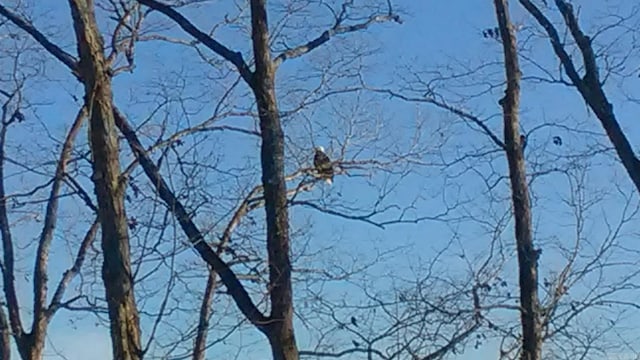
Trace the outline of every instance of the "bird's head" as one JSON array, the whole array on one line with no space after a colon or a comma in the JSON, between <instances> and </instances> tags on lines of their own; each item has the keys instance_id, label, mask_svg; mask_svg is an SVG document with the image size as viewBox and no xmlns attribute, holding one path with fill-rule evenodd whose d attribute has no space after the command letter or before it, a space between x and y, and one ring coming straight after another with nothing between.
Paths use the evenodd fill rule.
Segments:
<instances>
[{"instance_id":1,"label":"bird's head","mask_svg":"<svg viewBox=\"0 0 640 360\"><path fill-rule=\"evenodd\" d=\"M316 151L323 152L324 154L325 150L323 146L316 146L315 149Z\"/></svg>"}]
</instances>

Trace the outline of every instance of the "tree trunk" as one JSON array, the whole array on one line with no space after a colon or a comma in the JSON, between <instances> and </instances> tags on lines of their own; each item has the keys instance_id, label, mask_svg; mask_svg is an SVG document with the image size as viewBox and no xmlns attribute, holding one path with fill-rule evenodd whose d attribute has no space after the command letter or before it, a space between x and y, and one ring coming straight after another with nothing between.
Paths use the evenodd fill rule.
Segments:
<instances>
[{"instance_id":1,"label":"tree trunk","mask_svg":"<svg viewBox=\"0 0 640 360\"><path fill-rule=\"evenodd\" d=\"M11 333L9 325L8 320L2 307L0 307L0 359L6 360L10 360L11 351L10 344L10 335Z\"/></svg>"},{"instance_id":2,"label":"tree trunk","mask_svg":"<svg viewBox=\"0 0 640 360\"><path fill-rule=\"evenodd\" d=\"M299 358L293 327L293 302L291 278L290 250L286 186L284 175L284 134L281 126L275 91L275 70L269 47L269 35L265 0L251 0L252 38L255 63L255 72L253 76L252 87L258 107L262 142L261 147L261 159L267 227L267 241L269 268L269 285L271 305L271 322L267 333L271 346L274 360L294 360Z\"/></svg>"},{"instance_id":3,"label":"tree trunk","mask_svg":"<svg viewBox=\"0 0 640 360\"><path fill-rule=\"evenodd\" d=\"M503 108L504 132L506 151L508 162L515 222L515 233L518 257L522 332L522 360L539 360L541 356L541 330L538 311L539 305L538 295L537 262L538 254L533 245L531 215L531 211L523 151L520 142L519 120L520 72L516 46L516 41L512 25L509 18L507 0L494 0L499 27L503 45L507 83L505 95L500 102Z\"/></svg>"},{"instance_id":4,"label":"tree trunk","mask_svg":"<svg viewBox=\"0 0 640 360\"><path fill-rule=\"evenodd\" d=\"M211 308L217 283L217 273L212 269L210 269L206 286L200 309L199 317L199 321L196 333L196 337L194 343L194 350L192 358L194 360L205 360L207 335L208 335L209 320L211 313Z\"/></svg>"},{"instance_id":5,"label":"tree trunk","mask_svg":"<svg viewBox=\"0 0 640 360\"><path fill-rule=\"evenodd\" d=\"M104 56L103 41L97 27L92 0L69 0L80 59L79 66L80 73L85 89L85 99L89 115L89 137L93 163L92 181L94 182L101 225L103 260L102 275L105 287L109 313L113 353L114 358L120 360L133 360L141 358L139 319L134 296L130 260L130 252L123 190L120 184L119 150L116 133L112 104L111 80Z\"/></svg>"}]
</instances>

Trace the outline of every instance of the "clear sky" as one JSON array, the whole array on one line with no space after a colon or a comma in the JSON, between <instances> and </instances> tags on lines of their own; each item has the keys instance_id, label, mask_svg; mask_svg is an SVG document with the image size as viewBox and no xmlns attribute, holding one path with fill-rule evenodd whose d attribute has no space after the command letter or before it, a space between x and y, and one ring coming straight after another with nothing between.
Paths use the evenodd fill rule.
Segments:
<instances>
[{"instance_id":1,"label":"clear sky","mask_svg":"<svg viewBox=\"0 0 640 360\"><path fill-rule=\"evenodd\" d=\"M407 291L422 279L420 294L432 302L469 286L469 277L496 281L495 270L508 286L484 298L489 304L514 305L513 299L503 300L507 291L515 295L517 282L507 183L504 179L506 160L487 136L460 119L429 106L365 92L351 92L314 103L284 120L288 137L288 170L310 165L313 145L323 145L334 158L340 155L340 146L347 142L345 160L387 159L383 172L368 164L337 177L333 187L319 186L300 197L345 215L357 216L388 207L372 220L382 222L396 219L404 209L407 219L428 217L437 219L380 228L365 222L322 213L303 205L291 208L296 284L297 334L300 350L312 350L323 333L322 349L346 350L363 337L373 338L392 323L392 318L369 308L371 294L386 301L397 300L396 287ZM527 158L532 180L536 242L543 248L540 280L562 270L565 250L578 239L584 243L576 267L586 266L622 217L630 217L615 235L619 243L603 262L619 264L577 282L566 302L592 297L588 291L598 279L601 289L611 287L634 262L627 251L635 249L637 217L631 213L638 202L632 186L610 150L599 124L573 89L537 81L545 69L558 74L547 40L530 35L540 33L514 0L511 20L522 26L523 72L521 123L528 137ZM357 70L368 85L420 96L410 90L417 73L425 82L454 73L466 76L434 83L447 99L478 115L500 138L502 133L498 102L503 93L500 43L482 37L482 30L496 25L492 1L430 1L396 0L404 24L377 24L365 32L338 37L306 57L285 62L278 71L278 95L282 111L294 108L305 95L314 100L328 91L352 87L358 78L345 76ZM114 81L114 97L131 122L139 126L149 119L141 136L149 146L164 124L173 132L209 118L224 90L235 79L215 55L204 49L203 53L214 65L204 64L190 47L151 41L136 45L136 68L133 74L122 74ZM204 228L212 228L211 239L222 230L239 193L259 183L257 138L221 131L189 137L183 150L186 163L178 165L170 153L165 175L186 195L188 205L199 209L196 221ZM170 273L184 276L173 287L169 303L177 309L161 323L158 334L159 342L177 341L177 331L195 323L194 309L205 282L202 263L194 252L185 250L170 265L157 260L139 264L140 278L157 265L160 270L140 282L144 335L148 337ZM51 160L56 156L50 147L28 145L23 140L49 132L52 138L61 138L78 108L71 95L81 98L82 90L63 67L52 61L46 64L46 77L39 78L26 93L37 103L31 114L35 120L16 130L11 140L18 158L36 154ZM62 312L55 317L50 327L47 359L110 359L110 339L104 320L83 312ZM267 341L249 325L224 338L238 317L233 304L222 294L214 306L216 313L232 314L211 330L210 339L225 338L210 349L209 358L269 359ZM92 216L76 202L67 199L54 245L50 281L53 285L69 264L69 238L77 239ZM30 8L33 21L71 54L75 51L68 6L49 2ZM607 87L621 124L634 144L640 140L638 129L631 126L639 108L625 96L639 96L640 79L613 76ZM281 27L286 45L297 44L318 35L331 19L319 4ZM214 1L184 11L200 28L208 30L236 10L231 1ZM627 15L633 0L610 2L585 2L581 12L587 30L615 21L602 15L608 11ZM180 232L170 227L131 231L134 249L160 236L167 241L158 245L156 255L177 246L185 249ZM143 175L134 179L148 197L130 204L130 214L157 226L163 218ZM593 358L629 359L639 339L628 334L637 315L628 311L617 324L616 332L630 344L628 348L611 348L606 354L596 352ZM262 229L247 220L239 229L235 244L247 257L262 250ZM498 359L496 335L482 330L489 338L476 351L473 340L451 359ZM613 31L602 34L597 45L611 44L610 52L620 59L633 44L632 30L623 34ZM246 53L251 48L242 27L217 28L216 37L228 46ZM582 313L571 326L597 329L616 316L597 309ZM17 282L23 304L30 304L28 276L32 262L26 245ZM223 111L242 112L247 105L246 86L240 85L230 96ZM495 310L487 315L495 323L517 327L517 313ZM25 175L8 179L10 190L18 191L39 182ZM220 123L252 129L253 121L242 114L223 119ZM28 245L39 229L25 225L16 228L21 244ZM98 289L99 270L85 272L82 290ZM327 281L318 270L336 275L362 268L346 280ZM359 328L337 329L337 321L348 322L351 315L360 319ZM640 68L638 52L626 59L625 71ZM271 25L277 24L280 2L271 1ZM163 34L188 40L180 30L161 28ZM366 57L351 59L342 55L372 49ZM148 24L168 24L163 17L153 13ZM189 161L207 161L208 168L191 167ZM159 356L166 350L154 343L150 352ZM317 93L321 73L331 74ZM474 275L491 254L491 266ZM615 294L621 300L633 299L636 293ZM391 346L392 338L377 344L381 350ZM470 305L450 300L449 305L468 309ZM341 359L364 359L366 355L355 353ZM554 146L552 136L561 136L564 145ZM259 223L263 211L259 209L250 217ZM630 210L624 212L624 199L630 198ZM167 106L149 115L164 100ZM497 242L503 245L502 251L490 247ZM114 24L102 21L103 31ZM187 191L190 185L204 190ZM86 162L79 171L89 171ZM323 302L312 297L321 293Z\"/></svg>"}]
</instances>

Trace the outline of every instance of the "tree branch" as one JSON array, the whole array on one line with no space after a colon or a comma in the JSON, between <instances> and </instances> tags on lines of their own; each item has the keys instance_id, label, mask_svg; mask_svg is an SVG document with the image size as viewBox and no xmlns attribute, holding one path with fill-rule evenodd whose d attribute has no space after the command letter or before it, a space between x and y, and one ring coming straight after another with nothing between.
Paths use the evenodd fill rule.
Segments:
<instances>
[{"instance_id":1,"label":"tree branch","mask_svg":"<svg viewBox=\"0 0 640 360\"><path fill-rule=\"evenodd\" d=\"M467 338L472 334L480 327L480 323L476 322L473 326L459 334L455 336L445 345L434 352L422 358L422 360L434 360L443 358L445 354L446 354L453 349L460 343Z\"/></svg>"},{"instance_id":2,"label":"tree branch","mask_svg":"<svg viewBox=\"0 0 640 360\"><path fill-rule=\"evenodd\" d=\"M246 62L244 61L241 53L232 51L228 48L205 33L201 31L182 15L171 7L156 0L138 0L138 2L152 9L160 12L174 21L186 32L195 38L207 47L234 65L247 84L251 85L253 81L253 74Z\"/></svg>"},{"instance_id":3,"label":"tree branch","mask_svg":"<svg viewBox=\"0 0 640 360\"><path fill-rule=\"evenodd\" d=\"M66 167L70 158L74 141L76 136L79 132L86 114L86 107L83 106L79 111L71 128L68 133L63 145L58 162L46 209L43 228L39 239L36 257L33 282L34 296L34 303L33 307L34 311L32 333L35 339L39 339L44 335L45 325L49 318L46 314L47 288L47 266L50 246L53 238L53 234L57 221L57 215L59 199L59 193L62 187L65 176Z\"/></svg>"},{"instance_id":4,"label":"tree branch","mask_svg":"<svg viewBox=\"0 0 640 360\"><path fill-rule=\"evenodd\" d=\"M80 245L72 267L65 271L62 278L59 283L46 311L46 315L49 321L59 308L63 305L62 298L70 282L81 270L87 251L95 239L98 229L100 224L98 218L96 218L85 235Z\"/></svg>"},{"instance_id":5,"label":"tree branch","mask_svg":"<svg viewBox=\"0 0 640 360\"><path fill-rule=\"evenodd\" d=\"M484 123L480 118L459 108L453 106L441 101L439 101L432 97L423 97L425 98L411 97L407 96L389 89L381 89L366 87L365 85L365 89L378 93L385 94L409 102L421 102L431 104L441 109L447 110L465 120L470 121L476 125L501 149L506 151L506 147L503 141L487 126Z\"/></svg>"},{"instance_id":6,"label":"tree branch","mask_svg":"<svg viewBox=\"0 0 640 360\"><path fill-rule=\"evenodd\" d=\"M287 50L278 55L274 60L274 66L277 67L285 61L299 57L312 51L330 40L334 36L359 31L367 28L373 24L382 22L393 21L400 24L402 22L399 15L390 13L385 15L373 15L366 21L358 24L350 25L343 25L342 23L343 17L338 17L335 24L332 28L325 31L319 36L303 45Z\"/></svg>"},{"instance_id":7,"label":"tree branch","mask_svg":"<svg viewBox=\"0 0 640 360\"><path fill-rule=\"evenodd\" d=\"M255 305L246 291L236 276L225 262L207 245L201 232L191 220L185 208L178 200L161 177L157 168L140 143L137 136L124 117L115 106L113 108L116 124L124 135L148 177L170 209L178 219L189 240L204 260L216 270L238 306L243 313L259 330L264 331L268 320ZM13 255L12 248L6 249L6 244L11 245L11 240L7 218L5 227L2 223L3 207L6 218L6 206L4 201L0 201L0 230L3 236L5 262L10 257L10 273L5 271L5 284L13 284ZM7 297L9 303L15 303L16 312L10 312L10 317L16 325L14 332L22 333L22 326L20 320L14 287ZM202 33L209 39L208 43L215 47L211 49L215 51L217 44L223 48L221 56L232 56L226 60L235 59L233 54L240 55L229 50ZM50 42L43 36L36 36L27 29L22 28L33 36L42 45L55 56L52 49L47 46ZM239 64L242 77L252 76L245 63ZM62 61L72 72L77 73L76 62ZM154 1L150 1L164 7L187 22L183 17L172 9ZM0 199L4 199L4 191L0 184ZM3 150L0 148L0 161L3 156ZM0 165L0 180L2 177L2 169ZM35 34L42 34L33 28ZM18 25L27 23L22 21L17 23ZM195 27L191 26L192 30L198 31ZM144 0L140 3L149 2ZM91 206L94 210L96 206Z\"/></svg>"},{"instance_id":8,"label":"tree branch","mask_svg":"<svg viewBox=\"0 0 640 360\"><path fill-rule=\"evenodd\" d=\"M206 286L199 313L199 320L196 332L196 338L194 342L194 347L192 359L195 360L205 360L205 355L206 345L209 323L209 318L211 314L211 308L213 301L213 296L215 293L217 282L217 275L214 270L210 269L209 272Z\"/></svg>"},{"instance_id":9,"label":"tree branch","mask_svg":"<svg viewBox=\"0 0 640 360\"><path fill-rule=\"evenodd\" d=\"M260 330L264 332L269 319L263 315L255 305L247 292L235 274L230 268L213 250L206 242L202 233L191 219L189 214L171 190L160 174L158 168L148 155L132 128L118 109L114 105L114 116L118 127L127 140L131 148L147 176L158 193L170 210L176 217L183 230L188 237L189 242L193 245L200 255L218 274L242 313Z\"/></svg>"},{"instance_id":10,"label":"tree branch","mask_svg":"<svg viewBox=\"0 0 640 360\"><path fill-rule=\"evenodd\" d=\"M597 67L596 59L590 39L581 30L572 8L570 4L563 0L554 0L582 55L585 69L585 77L580 77L570 56L564 48L557 31L549 19L529 0L518 0L546 31L555 53L564 68L566 73L585 101L595 113L616 151L624 167L636 188L640 193L640 162L624 132L620 126L613 110L613 106L609 101L599 80L599 73Z\"/></svg>"},{"instance_id":11,"label":"tree branch","mask_svg":"<svg viewBox=\"0 0 640 360\"><path fill-rule=\"evenodd\" d=\"M79 75L76 70L77 66L77 61L73 56L66 52L56 45L49 41L45 35L35 28L32 24L22 17L1 4L0 5L0 14L30 35L50 53L73 71L74 74L77 78Z\"/></svg>"},{"instance_id":12,"label":"tree branch","mask_svg":"<svg viewBox=\"0 0 640 360\"><path fill-rule=\"evenodd\" d=\"M370 219L374 214L375 216L375 212L363 215L353 215L340 212L329 209L321 206L309 201L296 200L289 203L292 205L299 205L306 206L325 213L347 219L354 220L362 221L377 227L381 229L385 229L385 226Z\"/></svg>"},{"instance_id":13,"label":"tree branch","mask_svg":"<svg viewBox=\"0 0 640 360\"><path fill-rule=\"evenodd\" d=\"M567 74L575 86L580 86L582 82L581 78L576 69L571 57L565 49L563 44L557 31L553 25L538 8L538 7L529 0L520 0L520 2L525 9L531 14L546 31L554 51L559 59Z\"/></svg>"},{"instance_id":14,"label":"tree branch","mask_svg":"<svg viewBox=\"0 0 640 360\"><path fill-rule=\"evenodd\" d=\"M587 83L592 82L599 84L599 76L594 52L591 46L591 39L583 33L573 12L572 6L567 2L560 0L556 0L556 4L564 19L566 24L577 44L583 56L583 63L585 67L585 79Z\"/></svg>"}]
</instances>

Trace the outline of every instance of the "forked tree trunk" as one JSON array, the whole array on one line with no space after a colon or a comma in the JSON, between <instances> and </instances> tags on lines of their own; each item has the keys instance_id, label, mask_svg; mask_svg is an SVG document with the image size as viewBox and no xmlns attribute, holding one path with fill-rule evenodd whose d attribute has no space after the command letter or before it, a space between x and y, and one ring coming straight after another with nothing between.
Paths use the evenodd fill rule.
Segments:
<instances>
[{"instance_id":1,"label":"forked tree trunk","mask_svg":"<svg viewBox=\"0 0 640 360\"><path fill-rule=\"evenodd\" d=\"M537 252L534 248L532 234L531 211L523 152L520 142L519 117L520 83L521 76L517 54L516 40L509 17L507 0L494 0L497 18L503 45L507 85L504 98L500 102L503 109L504 133L511 188L515 222L515 233L518 257L522 335L522 345L521 360L541 360L541 329L539 317L538 283L537 268Z\"/></svg>"},{"instance_id":2,"label":"forked tree trunk","mask_svg":"<svg viewBox=\"0 0 640 360\"><path fill-rule=\"evenodd\" d=\"M0 199L5 199L0 201L0 231L2 238L3 257L0 263L3 275L3 284L6 301L5 305L9 311L9 319L4 312L4 308L0 308L0 359L9 360L11 355L10 337L13 336L17 350L22 360L42 360L49 322L59 308L62 297L69 282L78 272L83 260L83 254L95 233L90 231L79 250L79 254L72 269L66 271L53 296L48 296L48 275L47 267L49 256L49 251L57 221L58 205L68 163L71 157L74 141L81 128L86 114L83 107L79 112L64 141L53 179L47 205L41 233L39 237L33 274L33 309L30 332L25 331L20 318L20 309L21 305L18 300L14 283L14 261L12 236L6 203L4 176L5 145L8 127L15 121L6 119L6 111L2 115L2 125L0 129Z\"/></svg>"},{"instance_id":3,"label":"forked tree trunk","mask_svg":"<svg viewBox=\"0 0 640 360\"><path fill-rule=\"evenodd\" d=\"M114 359L123 360L135 360L141 358L139 319L134 296L130 260L130 253L127 223L124 205L124 194L120 182L119 148L117 140L112 104L111 80L104 56L103 41L97 27L92 0L69 0L80 60L79 65L80 74L85 90L85 99L89 115L90 142L93 164L93 173L92 178L99 207L98 211L101 224L103 260L102 275L105 287L108 306Z\"/></svg>"}]
</instances>

